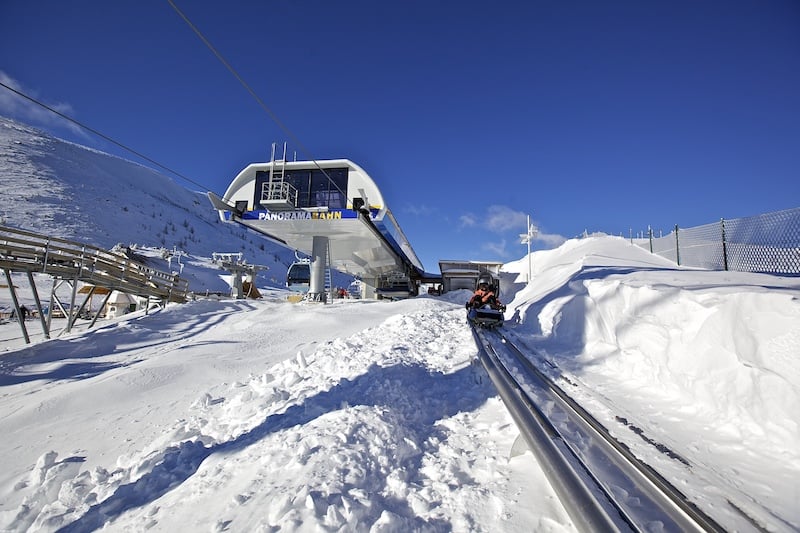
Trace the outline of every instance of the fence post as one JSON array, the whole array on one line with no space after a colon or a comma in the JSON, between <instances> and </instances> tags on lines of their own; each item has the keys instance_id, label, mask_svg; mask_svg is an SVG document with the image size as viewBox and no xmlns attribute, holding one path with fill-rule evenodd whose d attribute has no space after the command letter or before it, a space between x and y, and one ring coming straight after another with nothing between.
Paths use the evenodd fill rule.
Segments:
<instances>
[{"instance_id":1,"label":"fence post","mask_svg":"<svg viewBox=\"0 0 800 533\"><path fill-rule=\"evenodd\" d=\"M679 227L676 223L674 230L675 234L676 246L676 263L680 266L680 262L679 241Z\"/></svg>"},{"instance_id":2,"label":"fence post","mask_svg":"<svg viewBox=\"0 0 800 533\"><path fill-rule=\"evenodd\" d=\"M728 269L727 246L725 228L725 223L724 218L721 218L721 226L722 242L723 258L723 262L724 270L727 271Z\"/></svg>"},{"instance_id":3,"label":"fence post","mask_svg":"<svg viewBox=\"0 0 800 533\"><path fill-rule=\"evenodd\" d=\"M648 226L649 242L650 252L653 253L653 231L651 227L652 226Z\"/></svg>"}]
</instances>

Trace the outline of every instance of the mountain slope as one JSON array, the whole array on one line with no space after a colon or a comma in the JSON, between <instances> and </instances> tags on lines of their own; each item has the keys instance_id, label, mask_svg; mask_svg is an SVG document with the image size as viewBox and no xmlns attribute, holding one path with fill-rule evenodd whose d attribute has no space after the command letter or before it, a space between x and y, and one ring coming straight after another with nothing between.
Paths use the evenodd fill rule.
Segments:
<instances>
[{"instance_id":1,"label":"mountain slope","mask_svg":"<svg viewBox=\"0 0 800 533\"><path fill-rule=\"evenodd\" d=\"M213 252L243 252L247 263L269 266L269 270L261 274L260 284L282 287L286 269L293 259L293 252L273 244L238 226L221 223L204 194L190 191L154 170L130 161L53 137L39 130L0 116L0 224L110 248L119 243L157 249L178 250L197 258L210 258ZM204 284L196 280L195 291L225 289L218 283ZM175 266L162 261L156 268L167 270Z\"/></svg>"}]
</instances>

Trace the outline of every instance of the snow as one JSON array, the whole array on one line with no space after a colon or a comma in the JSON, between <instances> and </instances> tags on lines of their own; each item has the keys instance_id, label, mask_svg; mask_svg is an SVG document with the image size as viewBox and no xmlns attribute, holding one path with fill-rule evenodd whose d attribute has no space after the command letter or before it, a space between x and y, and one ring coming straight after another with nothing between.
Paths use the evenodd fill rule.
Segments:
<instances>
[{"instance_id":1,"label":"snow","mask_svg":"<svg viewBox=\"0 0 800 533\"><path fill-rule=\"evenodd\" d=\"M327 305L287 303L286 292L268 278L259 280L263 300L204 298L144 314L137 312L43 341L36 320L27 323L35 342L25 346L17 322L0 323L0 508L0 531L449 531L572 531L576 530L531 452L516 453L517 429L475 358L477 349L464 318L468 290L395 302L338 299ZM532 254L533 280L527 283L528 256L503 266L501 299L507 304L505 331L532 351L533 357L614 434L729 530L794 531L800 526L800 278L680 268L618 237L595 236ZM184 273L202 287L211 285L220 272L199 252L185 258ZM34 308L26 277L13 275L22 303ZM158 243L143 243L137 251L160 262ZM200 241L211 238L190 218ZM0 306L9 306L9 292L1 290ZM37 276L40 293L47 285L46 276Z\"/></svg>"},{"instance_id":2,"label":"snow","mask_svg":"<svg viewBox=\"0 0 800 533\"><path fill-rule=\"evenodd\" d=\"M110 531L202 529L239 531L346 530L570 531L574 528L530 453L510 456L518 431L474 358L477 350L464 319L465 291L392 303L343 300L327 305L286 303L283 291L271 290L263 301L201 300L144 315L129 315L96 328L23 347L9 347L0 359L2 400L2 528L14 531L85 531L103 527ZM800 312L798 280L755 274L711 272L676 267L620 239L609 237L570 241L557 250L533 253L533 283L518 286L528 261L504 265L509 332L555 364L575 395L660 470L683 479L684 464L664 455L613 420L619 416L690 463L708 485L686 490L702 504L721 493L772 531L798 528L798 447ZM2 326L5 336L18 326L11 322ZM720 516L739 525L729 511Z\"/></svg>"},{"instance_id":3,"label":"snow","mask_svg":"<svg viewBox=\"0 0 800 533\"><path fill-rule=\"evenodd\" d=\"M103 326L91 333L76 334L3 355L3 431L13 437L2 444L9 460L2 475L3 527L14 531L54 530L74 521L76 530L90 530L113 518L110 530L230 529L239 531L329 528L396 530L492 527L475 511L519 520L538 508L536 520L569 523L553 495L520 513L508 502L526 491L522 475L534 470L540 484L547 486L528 457L515 469L507 457L516 432L490 386L471 363L475 351L460 305L427 297L405 302L340 301L330 305L291 305L274 296L263 302L199 301Z\"/></svg>"}]
</instances>

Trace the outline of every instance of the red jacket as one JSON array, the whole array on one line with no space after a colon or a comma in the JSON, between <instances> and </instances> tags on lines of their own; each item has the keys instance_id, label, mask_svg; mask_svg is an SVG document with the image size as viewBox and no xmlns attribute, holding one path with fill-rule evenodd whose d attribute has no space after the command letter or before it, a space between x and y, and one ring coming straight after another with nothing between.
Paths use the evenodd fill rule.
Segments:
<instances>
[{"instance_id":1,"label":"red jacket","mask_svg":"<svg viewBox=\"0 0 800 533\"><path fill-rule=\"evenodd\" d=\"M494 292L491 288L485 290L478 288L473 295L468 303L468 307L482 307L487 304L491 306L492 308L497 309L502 305Z\"/></svg>"}]
</instances>

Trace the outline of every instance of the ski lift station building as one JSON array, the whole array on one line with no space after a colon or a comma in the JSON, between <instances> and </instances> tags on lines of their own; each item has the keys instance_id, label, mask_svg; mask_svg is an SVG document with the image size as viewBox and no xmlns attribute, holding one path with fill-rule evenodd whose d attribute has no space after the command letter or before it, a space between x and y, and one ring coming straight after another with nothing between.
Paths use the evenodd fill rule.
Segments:
<instances>
[{"instance_id":1,"label":"ski lift station building","mask_svg":"<svg viewBox=\"0 0 800 533\"><path fill-rule=\"evenodd\" d=\"M284 159L276 160L274 145L271 162L249 164L235 177L222 198L209 191L209 197L223 221L237 223L254 230L272 241L311 256L309 299L324 299L324 271L329 267L361 278L365 298L374 298L397 293L415 294L420 283L440 281L440 275L425 273L422 265L393 215L374 180L358 165L347 159L316 161L286 161L284 148Z\"/></svg>"},{"instance_id":2,"label":"ski lift station building","mask_svg":"<svg viewBox=\"0 0 800 533\"><path fill-rule=\"evenodd\" d=\"M463 260L440 260L439 265L443 282L443 293L462 289L466 289L471 291L476 289L478 279L483 274L490 274L494 280L499 281L500 271L503 264L498 262Z\"/></svg>"}]
</instances>

